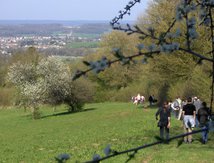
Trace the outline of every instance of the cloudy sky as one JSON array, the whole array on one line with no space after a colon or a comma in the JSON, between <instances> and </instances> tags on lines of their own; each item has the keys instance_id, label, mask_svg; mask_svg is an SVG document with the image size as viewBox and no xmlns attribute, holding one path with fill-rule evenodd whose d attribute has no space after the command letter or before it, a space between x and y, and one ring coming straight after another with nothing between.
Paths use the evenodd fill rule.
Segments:
<instances>
[{"instance_id":1,"label":"cloudy sky","mask_svg":"<svg viewBox=\"0 0 214 163\"><path fill-rule=\"evenodd\" d=\"M110 20L118 15L118 11L123 9L127 5L130 0L0 0L0 20ZM133 7L131 11L132 15L124 17L124 20L136 20L139 15L144 13L148 3L148 2L152 0L142 0L142 2Z\"/></svg>"}]
</instances>

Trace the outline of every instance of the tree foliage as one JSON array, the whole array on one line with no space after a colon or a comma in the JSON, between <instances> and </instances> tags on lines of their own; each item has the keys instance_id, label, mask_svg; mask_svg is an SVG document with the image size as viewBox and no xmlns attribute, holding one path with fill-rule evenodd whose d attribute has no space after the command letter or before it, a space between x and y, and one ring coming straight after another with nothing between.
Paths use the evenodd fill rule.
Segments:
<instances>
[{"instance_id":1,"label":"tree foliage","mask_svg":"<svg viewBox=\"0 0 214 163\"><path fill-rule=\"evenodd\" d=\"M69 107L69 111L76 111L82 108L83 105L86 100L84 96L78 96L78 92L77 87L78 83L73 83L70 79L69 74L71 73L69 67L62 62L58 59L54 57L50 57L44 58L36 65L32 65L31 63L24 63L18 62L11 65L9 69L8 75L8 79L19 89L21 94L26 101L25 102L29 105L34 107L32 108L36 108L38 104L47 103L51 104L56 105L63 103L67 104ZM81 92L87 94L87 90L84 86L80 86L82 87Z\"/></svg>"},{"instance_id":2,"label":"tree foliage","mask_svg":"<svg viewBox=\"0 0 214 163\"><path fill-rule=\"evenodd\" d=\"M137 51L127 53L123 51L123 47L114 48L113 53L112 54L117 58L115 59L106 55L105 62L101 59L97 61L93 61L93 64L88 64L88 69L84 71L80 70L74 75L74 79L86 74L90 71L94 71L98 73L103 72L108 67L116 63L122 63L123 66L141 60L142 63L146 63L149 61L150 66L149 72L153 74L153 76L158 75L158 79L154 80L154 76L150 79L151 83L147 82L147 88L152 87L159 89L156 94L160 97L174 95L177 93L172 93L172 89L173 85L179 85L178 82L186 84L182 88L184 89L190 87L189 92L182 91L180 96L194 95L198 92L200 97L210 97L211 99L210 103L212 108L213 98L213 68L214 58L213 60L214 53L213 46L213 2L209 0L201 0L197 1L193 0L187 0L175 1L163 0L153 1L147 15L139 20L138 24L133 26L128 24L124 26L119 23L123 19L124 15L129 14L132 6L139 2L134 0L129 3L124 9L125 10L119 12L119 15L112 20L111 23L113 29L119 31L123 31L129 35L137 34L141 40L140 42L136 42ZM202 95L201 91L192 91L196 89L202 90L202 89L206 90L211 86L206 86L195 81L200 78L199 74L203 74L208 77L203 79L212 85L211 91L203 91L207 95ZM202 62L206 64L208 68L205 70L202 65L202 71L199 73L195 73ZM212 79L208 79L211 71ZM99 63L104 63L102 68ZM111 43L114 39L112 37ZM164 90L166 93L162 94ZM91 61L87 63L92 63ZM157 84L161 82L162 84ZM208 100L207 98L203 100Z\"/></svg>"}]
</instances>

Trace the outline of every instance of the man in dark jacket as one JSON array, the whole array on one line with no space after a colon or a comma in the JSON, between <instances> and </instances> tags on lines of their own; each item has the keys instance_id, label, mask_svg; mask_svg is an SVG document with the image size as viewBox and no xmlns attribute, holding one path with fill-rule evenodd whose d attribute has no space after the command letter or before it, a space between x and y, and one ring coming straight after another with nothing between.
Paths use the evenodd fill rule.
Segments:
<instances>
[{"instance_id":1,"label":"man in dark jacket","mask_svg":"<svg viewBox=\"0 0 214 163\"><path fill-rule=\"evenodd\" d=\"M210 109L207 107L206 102L202 102L202 106L198 111L198 118L200 125L199 123L199 127L203 128L201 129L206 129L206 130L202 132L202 142L204 145L207 141L208 139L208 118L210 115Z\"/></svg>"},{"instance_id":2,"label":"man in dark jacket","mask_svg":"<svg viewBox=\"0 0 214 163\"><path fill-rule=\"evenodd\" d=\"M151 107L153 104L153 100L154 100L152 95L150 95L148 100Z\"/></svg>"},{"instance_id":3,"label":"man in dark jacket","mask_svg":"<svg viewBox=\"0 0 214 163\"><path fill-rule=\"evenodd\" d=\"M158 115L160 118L160 119L158 123L158 127L160 127L160 138L163 139L164 139L164 132L165 130L166 140L170 139L169 138L169 134L170 122L170 111L168 105L168 103L166 102L164 102L162 107L160 107L156 113L156 120L158 120Z\"/></svg>"}]
</instances>

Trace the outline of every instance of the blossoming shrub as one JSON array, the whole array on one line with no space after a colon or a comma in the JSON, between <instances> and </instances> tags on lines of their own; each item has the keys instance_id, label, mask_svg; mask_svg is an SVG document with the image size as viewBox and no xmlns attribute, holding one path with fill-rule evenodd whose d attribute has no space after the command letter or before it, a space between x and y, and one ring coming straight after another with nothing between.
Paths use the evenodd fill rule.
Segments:
<instances>
[{"instance_id":1,"label":"blossoming shrub","mask_svg":"<svg viewBox=\"0 0 214 163\"><path fill-rule=\"evenodd\" d=\"M25 101L22 101L24 104L33 108L33 114L37 115L38 109L39 104L49 103L48 104L56 105L64 103L68 105L69 107L68 111L76 111L82 108L85 100L78 95L77 84L71 81L70 75L71 73L69 67L60 60L54 57L47 57L49 58L44 58L36 65L28 63L23 64L19 62L14 64L9 67L8 75L8 79L17 87L21 95ZM83 87L85 86L80 86Z\"/></svg>"}]
</instances>

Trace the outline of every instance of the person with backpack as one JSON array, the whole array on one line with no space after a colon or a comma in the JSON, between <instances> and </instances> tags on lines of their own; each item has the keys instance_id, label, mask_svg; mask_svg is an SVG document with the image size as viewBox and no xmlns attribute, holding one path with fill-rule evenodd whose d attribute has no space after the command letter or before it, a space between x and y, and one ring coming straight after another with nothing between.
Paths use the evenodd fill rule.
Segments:
<instances>
[{"instance_id":1,"label":"person with backpack","mask_svg":"<svg viewBox=\"0 0 214 163\"><path fill-rule=\"evenodd\" d=\"M158 120L158 115L159 117L158 126L160 129L160 137L163 141L164 139L164 134L165 132L166 140L167 142L169 138L170 119L171 115L170 116L170 111L168 105L167 101L166 103L165 101L162 106L162 107L159 108L155 115L156 116L156 120Z\"/></svg>"},{"instance_id":2,"label":"person with backpack","mask_svg":"<svg viewBox=\"0 0 214 163\"><path fill-rule=\"evenodd\" d=\"M182 101L181 101L180 97L177 97L175 101L172 102L171 107L174 113L176 118L179 120L181 119L182 112L182 108L181 105Z\"/></svg>"},{"instance_id":3,"label":"person with backpack","mask_svg":"<svg viewBox=\"0 0 214 163\"><path fill-rule=\"evenodd\" d=\"M150 95L148 100L151 107L153 104L153 100L154 100L152 95Z\"/></svg>"},{"instance_id":4,"label":"person with backpack","mask_svg":"<svg viewBox=\"0 0 214 163\"><path fill-rule=\"evenodd\" d=\"M193 104L195 105L196 109L196 127L199 127L198 112L198 111L202 106L202 102L198 97L194 97L193 100Z\"/></svg>"},{"instance_id":5,"label":"person with backpack","mask_svg":"<svg viewBox=\"0 0 214 163\"><path fill-rule=\"evenodd\" d=\"M202 106L198 111L198 115L197 113L199 123L199 127L203 129L207 129L206 130L202 132L202 143L205 144L208 140L208 125L209 117L211 114L210 110L207 106L206 102L202 102L202 103L201 107Z\"/></svg>"}]
</instances>

